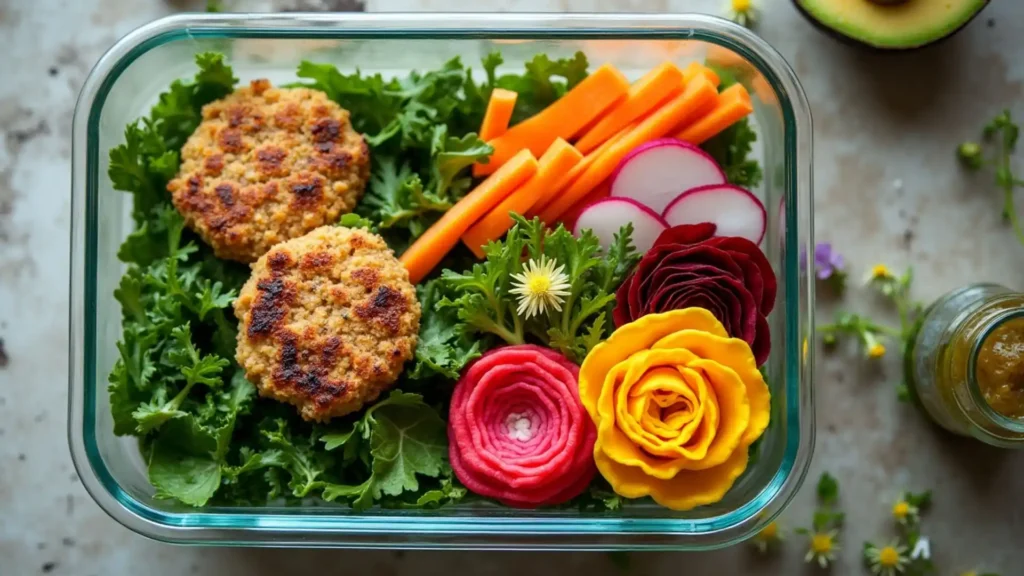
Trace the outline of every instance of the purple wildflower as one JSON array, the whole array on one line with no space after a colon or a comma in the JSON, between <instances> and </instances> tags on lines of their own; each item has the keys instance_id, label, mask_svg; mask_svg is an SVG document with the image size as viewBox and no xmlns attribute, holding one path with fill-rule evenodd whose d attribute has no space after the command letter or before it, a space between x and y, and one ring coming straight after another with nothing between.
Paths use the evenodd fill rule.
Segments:
<instances>
[{"instance_id":1,"label":"purple wildflower","mask_svg":"<svg viewBox=\"0 0 1024 576\"><path fill-rule=\"evenodd\" d=\"M833 251L831 244L826 242L816 244L814 252L814 260L815 272L818 279L825 280L831 277L835 274L843 272L845 267L845 261L842 255L837 252ZM806 270L807 264L806 253L801 252L801 267Z\"/></svg>"}]
</instances>

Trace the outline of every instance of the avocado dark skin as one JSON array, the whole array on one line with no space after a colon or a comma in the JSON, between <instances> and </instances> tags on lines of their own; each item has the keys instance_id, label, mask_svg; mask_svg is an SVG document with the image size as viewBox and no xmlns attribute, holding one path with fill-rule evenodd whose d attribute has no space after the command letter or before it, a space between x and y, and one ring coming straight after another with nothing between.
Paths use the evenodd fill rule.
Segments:
<instances>
[{"instance_id":1,"label":"avocado dark skin","mask_svg":"<svg viewBox=\"0 0 1024 576\"><path fill-rule=\"evenodd\" d=\"M875 52L908 52L935 45L950 38L970 23L990 4L991 0L985 0L985 5L972 16L958 27L947 34L930 42L914 46L902 47L883 47L873 45L865 41L840 32L821 22L803 6L799 0L792 0L792 3L800 14L816 28L831 37L845 44ZM903 3L909 0L870 0L877 4L892 5Z\"/></svg>"}]
</instances>

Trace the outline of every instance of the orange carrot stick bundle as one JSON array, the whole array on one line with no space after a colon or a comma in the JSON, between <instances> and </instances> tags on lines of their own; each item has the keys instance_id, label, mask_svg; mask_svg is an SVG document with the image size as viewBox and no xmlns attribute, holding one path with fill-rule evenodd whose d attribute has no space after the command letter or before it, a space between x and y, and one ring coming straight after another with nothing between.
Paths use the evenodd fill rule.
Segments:
<instances>
[{"instance_id":1,"label":"orange carrot stick bundle","mask_svg":"<svg viewBox=\"0 0 1024 576\"><path fill-rule=\"evenodd\" d=\"M544 196L553 194L560 179L583 159L583 155L574 147L563 139L558 138L538 161L539 166L537 171L530 180L513 192L475 224L462 236L463 243L480 258L484 257L483 247L489 242L501 238L511 227L513 223L510 213L524 214Z\"/></svg>"},{"instance_id":2,"label":"orange carrot stick bundle","mask_svg":"<svg viewBox=\"0 0 1024 576\"><path fill-rule=\"evenodd\" d=\"M522 150L452 207L405 251L399 259L409 272L410 281L415 284L423 280L459 241L463 234L479 219L503 200L519 186L534 175L538 168L538 162L529 150Z\"/></svg>"}]
</instances>

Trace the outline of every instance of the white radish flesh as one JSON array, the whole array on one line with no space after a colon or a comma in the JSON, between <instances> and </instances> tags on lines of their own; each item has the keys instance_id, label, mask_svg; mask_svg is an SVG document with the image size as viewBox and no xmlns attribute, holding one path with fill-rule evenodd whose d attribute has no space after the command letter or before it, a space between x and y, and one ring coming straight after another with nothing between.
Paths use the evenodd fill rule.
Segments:
<instances>
[{"instance_id":1,"label":"white radish flesh","mask_svg":"<svg viewBox=\"0 0 1024 576\"><path fill-rule=\"evenodd\" d=\"M709 185L685 191L669 204L662 215L669 226L710 222L717 225L715 236L733 236L742 237L759 244L763 238L766 226L766 211L761 201L750 192L740 187L729 185Z\"/></svg>"},{"instance_id":2,"label":"white radish flesh","mask_svg":"<svg viewBox=\"0 0 1024 576\"><path fill-rule=\"evenodd\" d=\"M640 146L630 152L622 161L611 177L611 196L631 198L647 206L659 214L683 191L702 186L727 183L726 177L712 157L698 147L674 138L663 138Z\"/></svg>"},{"instance_id":3,"label":"white radish flesh","mask_svg":"<svg viewBox=\"0 0 1024 576\"><path fill-rule=\"evenodd\" d=\"M631 199L625 198L604 198L586 207L579 215L574 226L574 234L578 237L583 229L590 229L599 240L602 246L606 248L613 244L614 237L624 225L631 223L633 227L632 243L641 254L647 252L661 233L668 227L660 216L645 206Z\"/></svg>"}]
</instances>

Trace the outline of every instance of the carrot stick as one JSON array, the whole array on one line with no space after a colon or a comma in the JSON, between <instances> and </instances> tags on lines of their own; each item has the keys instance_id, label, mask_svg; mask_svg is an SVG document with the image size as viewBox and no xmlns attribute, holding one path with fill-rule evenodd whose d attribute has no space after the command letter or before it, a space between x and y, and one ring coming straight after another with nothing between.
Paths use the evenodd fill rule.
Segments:
<instances>
[{"instance_id":1,"label":"carrot stick","mask_svg":"<svg viewBox=\"0 0 1024 576\"><path fill-rule=\"evenodd\" d=\"M602 66L559 99L534 116L510 128L505 134L488 142L494 149L488 163L474 167L474 174L479 176L492 173L521 150L528 149L536 156L542 155L558 136L569 141L600 115L625 96L629 88L628 80L613 66L607 64Z\"/></svg>"},{"instance_id":2,"label":"carrot stick","mask_svg":"<svg viewBox=\"0 0 1024 576\"><path fill-rule=\"evenodd\" d=\"M698 75L703 75L711 82L713 86L717 88L720 83L720 78L715 72L706 66L698 62L694 61L689 64L683 71L683 82L687 83Z\"/></svg>"},{"instance_id":3,"label":"carrot stick","mask_svg":"<svg viewBox=\"0 0 1024 576\"><path fill-rule=\"evenodd\" d=\"M707 114L682 128L675 136L679 139L697 145L701 144L721 132L753 111L752 103L746 88L739 84L735 84L719 94L716 104Z\"/></svg>"},{"instance_id":4,"label":"carrot stick","mask_svg":"<svg viewBox=\"0 0 1024 576\"><path fill-rule=\"evenodd\" d=\"M563 176L583 159L583 155L574 147L563 139L559 138L554 142L540 159L538 169L531 179L513 192L462 235L462 242L480 258L484 257L483 247L490 241L496 240L505 234L511 227L513 223L510 213L525 214L542 196L556 192L554 186Z\"/></svg>"},{"instance_id":5,"label":"carrot stick","mask_svg":"<svg viewBox=\"0 0 1024 576\"><path fill-rule=\"evenodd\" d=\"M499 137L507 131L517 99L518 93L506 89L496 88L492 90L479 133L479 138L486 141Z\"/></svg>"},{"instance_id":6,"label":"carrot stick","mask_svg":"<svg viewBox=\"0 0 1024 576\"><path fill-rule=\"evenodd\" d=\"M400 260L409 272L410 280L413 284L420 283L458 242L461 236L479 219L535 173L538 167L538 162L528 150L522 150L499 169L458 202L422 235L401 255Z\"/></svg>"},{"instance_id":7,"label":"carrot stick","mask_svg":"<svg viewBox=\"0 0 1024 576\"><path fill-rule=\"evenodd\" d=\"M624 157L634 148L646 142L662 137L671 132L674 128L706 113L715 103L717 94L715 89L707 78L701 75L690 81L683 92L673 97L645 118L637 123L595 160L590 167L540 213L540 218L549 225L557 220L565 211L583 198L604 180L609 177Z\"/></svg>"},{"instance_id":8,"label":"carrot stick","mask_svg":"<svg viewBox=\"0 0 1024 576\"><path fill-rule=\"evenodd\" d=\"M581 175L607 150L616 142L628 131L628 127L623 129L617 134L611 137L597 149L588 154L559 180L552 188L552 194L545 195L528 211L526 215L531 218L538 215L557 198L560 193L566 189Z\"/></svg>"},{"instance_id":9,"label":"carrot stick","mask_svg":"<svg viewBox=\"0 0 1024 576\"><path fill-rule=\"evenodd\" d=\"M576 144L577 149L585 154L597 148L608 138L638 118L646 114L656 107L671 94L679 90L683 82L683 72L672 63L665 63L650 71L631 86L625 100L611 108L598 123L587 131Z\"/></svg>"},{"instance_id":10,"label":"carrot stick","mask_svg":"<svg viewBox=\"0 0 1024 576\"><path fill-rule=\"evenodd\" d=\"M717 90L721 82L720 78L717 73L710 68L706 66L702 66L702 72L704 75L712 84Z\"/></svg>"}]
</instances>

